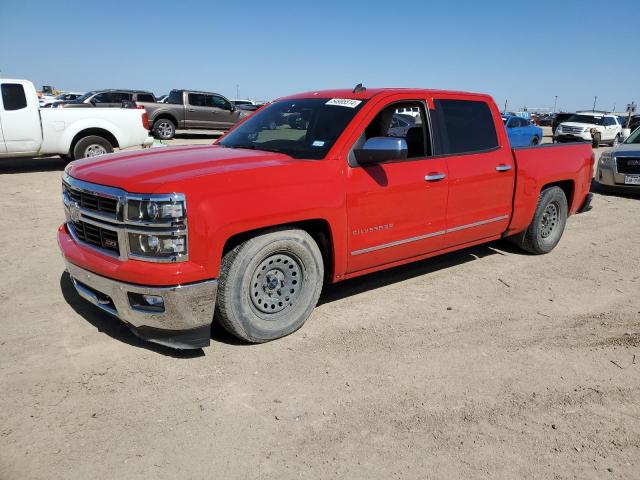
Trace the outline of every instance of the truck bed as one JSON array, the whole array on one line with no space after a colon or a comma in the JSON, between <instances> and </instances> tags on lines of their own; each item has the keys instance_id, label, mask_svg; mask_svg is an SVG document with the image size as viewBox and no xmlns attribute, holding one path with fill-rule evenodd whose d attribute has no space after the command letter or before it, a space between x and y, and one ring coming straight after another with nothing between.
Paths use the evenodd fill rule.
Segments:
<instances>
[{"instance_id":1,"label":"truck bed","mask_svg":"<svg viewBox=\"0 0 640 480\"><path fill-rule=\"evenodd\" d=\"M569 144L547 144L538 146L513 148L512 153L514 157L517 172L514 193L513 215L507 231L507 236L525 230L530 223L535 211L541 188L551 184L557 184L571 194L567 197L570 215L576 213L583 205L590 188L594 165L594 155L589 141Z\"/></svg>"}]
</instances>

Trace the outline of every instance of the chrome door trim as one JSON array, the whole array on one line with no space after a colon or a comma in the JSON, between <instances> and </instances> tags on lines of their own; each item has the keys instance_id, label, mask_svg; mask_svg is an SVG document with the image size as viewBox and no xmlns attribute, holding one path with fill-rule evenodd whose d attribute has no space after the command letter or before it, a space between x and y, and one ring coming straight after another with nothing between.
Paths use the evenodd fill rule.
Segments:
<instances>
[{"instance_id":1,"label":"chrome door trim","mask_svg":"<svg viewBox=\"0 0 640 480\"><path fill-rule=\"evenodd\" d=\"M429 238L431 238L443 235L447 233L451 233L470 228L481 226L486 224L508 219L510 215L504 215L480 221L430 233L423 235L408 238L374 246L358 250L352 251L350 255L354 256L401 245Z\"/></svg>"}]
</instances>

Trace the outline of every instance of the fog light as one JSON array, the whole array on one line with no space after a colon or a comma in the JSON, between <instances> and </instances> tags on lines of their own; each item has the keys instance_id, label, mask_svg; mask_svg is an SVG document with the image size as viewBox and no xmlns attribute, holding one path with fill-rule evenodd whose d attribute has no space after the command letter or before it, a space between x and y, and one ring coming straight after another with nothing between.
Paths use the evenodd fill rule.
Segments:
<instances>
[{"instance_id":1,"label":"fog light","mask_svg":"<svg viewBox=\"0 0 640 480\"><path fill-rule=\"evenodd\" d=\"M164 297L156 295L151 295L128 292L129 302L133 309L141 311L157 313L161 313L165 311Z\"/></svg>"},{"instance_id":2,"label":"fog light","mask_svg":"<svg viewBox=\"0 0 640 480\"><path fill-rule=\"evenodd\" d=\"M151 295L142 295L143 300L150 306L157 307L163 307L164 305L164 301L162 297L161 296Z\"/></svg>"}]
</instances>

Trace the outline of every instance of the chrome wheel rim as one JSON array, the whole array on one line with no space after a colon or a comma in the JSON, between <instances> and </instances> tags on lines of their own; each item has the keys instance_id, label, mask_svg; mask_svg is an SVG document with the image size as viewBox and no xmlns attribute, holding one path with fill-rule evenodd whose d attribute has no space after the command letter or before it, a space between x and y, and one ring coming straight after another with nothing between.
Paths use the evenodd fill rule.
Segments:
<instances>
[{"instance_id":1,"label":"chrome wheel rim","mask_svg":"<svg viewBox=\"0 0 640 480\"><path fill-rule=\"evenodd\" d=\"M260 312L271 314L280 312L293 306L300 295L303 280L302 269L298 259L287 253L276 253L265 258L256 268L251 278L250 295L254 307Z\"/></svg>"},{"instance_id":2,"label":"chrome wheel rim","mask_svg":"<svg viewBox=\"0 0 640 480\"><path fill-rule=\"evenodd\" d=\"M541 223L540 228L540 234L542 238L548 238L552 234L556 227L558 223L559 215L559 209L555 203L550 203L546 208L543 214Z\"/></svg>"},{"instance_id":3,"label":"chrome wheel rim","mask_svg":"<svg viewBox=\"0 0 640 480\"><path fill-rule=\"evenodd\" d=\"M97 144L94 144L89 146L85 149L85 157L95 157L101 155L107 154L107 150L101 145Z\"/></svg>"},{"instance_id":4,"label":"chrome wheel rim","mask_svg":"<svg viewBox=\"0 0 640 480\"><path fill-rule=\"evenodd\" d=\"M173 129L171 124L167 122L160 122L156 128L158 135L164 138L170 137L172 133Z\"/></svg>"}]
</instances>

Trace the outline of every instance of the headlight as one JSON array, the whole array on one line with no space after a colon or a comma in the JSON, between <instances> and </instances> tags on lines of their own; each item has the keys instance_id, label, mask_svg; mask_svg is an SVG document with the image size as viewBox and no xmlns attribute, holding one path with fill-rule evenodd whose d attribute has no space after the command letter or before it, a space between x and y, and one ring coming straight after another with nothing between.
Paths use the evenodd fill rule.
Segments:
<instances>
[{"instance_id":1,"label":"headlight","mask_svg":"<svg viewBox=\"0 0 640 480\"><path fill-rule=\"evenodd\" d=\"M128 236L130 253L135 256L148 257L152 257L160 259L171 259L174 257L184 256L187 252L187 240L186 235L174 234L168 235L162 234L129 232Z\"/></svg>"},{"instance_id":2,"label":"headlight","mask_svg":"<svg viewBox=\"0 0 640 480\"><path fill-rule=\"evenodd\" d=\"M613 164L614 157L610 151L608 151L602 153L599 160L599 163L604 166L608 166Z\"/></svg>"},{"instance_id":3,"label":"headlight","mask_svg":"<svg viewBox=\"0 0 640 480\"><path fill-rule=\"evenodd\" d=\"M128 198L127 201L126 220L135 222L148 223L170 223L186 219L186 212L185 203L181 196L177 196L174 198L165 197L157 199L150 199Z\"/></svg>"}]
</instances>

